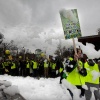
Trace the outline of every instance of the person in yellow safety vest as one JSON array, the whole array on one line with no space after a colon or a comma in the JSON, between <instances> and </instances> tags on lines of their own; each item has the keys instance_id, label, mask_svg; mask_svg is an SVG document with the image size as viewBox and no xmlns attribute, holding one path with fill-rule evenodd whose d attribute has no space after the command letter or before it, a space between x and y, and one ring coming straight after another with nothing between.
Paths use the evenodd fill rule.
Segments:
<instances>
[{"instance_id":1,"label":"person in yellow safety vest","mask_svg":"<svg viewBox=\"0 0 100 100\"><path fill-rule=\"evenodd\" d=\"M73 52L73 57L70 57L67 62L69 63L66 65L66 70L68 74L67 79L66 77L67 81L68 81L73 85L74 85L79 89L81 90L80 97L82 97L83 98L85 93L85 89L81 86L85 85L85 76L87 75L87 71L86 70L83 66L83 62L81 61L82 57L82 50L80 48L76 48L76 52L77 53ZM73 99L73 95L75 94L71 93L70 93Z\"/></svg>"},{"instance_id":2,"label":"person in yellow safety vest","mask_svg":"<svg viewBox=\"0 0 100 100\"><path fill-rule=\"evenodd\" d=\"M26 76L29 76L30 74L30 63L28 59L26 62Z\"/></svg>"},{"instance_id":3,"label":"person in yellow safety vest","mask_svg":"<svg viewBox=\"0 0 100 100\"><path fill-rule=\"evenodd\" d=\"M17 74L16 69L16 65L14 61L12 61L11 71L11 75L14 76L16 76L16 72Z\"/></svg>"},{"instance_id":4,"label":"person in yellow safety vest","mask_svg":"<svg viewBox=\"0 0 100 100\"><path fill-rule=\"evenodd\" d=\"M52 61L51 72L51 77L54 78L56 77L56 61L54 60Z\"/></svg>"},{"instance_id":5,"label":"person in yellow safety vest","mask_svg":"<svg viewBox=\"0 0 100 100\"><path fill-rule=\"evenodd\" d=\"M35 58L32 62L33 73L33 77L37 77L38 73L38 64Z\"/></svg>"},{"instance_id":6,"label":"person in yellow safety vest","mask_svg":"<svg viewBox=\"0 0 100 100\"><path fill-rule=\"evenodd\" d=\"M7 59L6 59L3 64L5 68L5 73L7 74L11 74L11 62Z\"/></svg>"},{"instance_id":7,"label":"person in yellow safety vest","mask_svg":"<svg viewBox=\"0 0 100 100\"><path fill-rule=\"evenodd\" d=\"M66 69L64 69L64 65L62 61L62 60L59 62L60 66L59 70L60 78L60 82L58 83L62 84L62 79L67 77L66 76L65 74L67 73L63 71Z\"/></svg>"},{"instance_id":8,"label":"person in yellow safety vest","mask_svg":"<svg viewBox=\"0 0 100 100\"><path fill-rule=\"evenodd\" d=\"M97 75L94 73L99 73L99 70L97 62L96 64L95 61L92 59L88 59L86 63L85 62L84 66L87 70L87 74L88 73L86 77L86 81L85 79L86 83L87 87L88 85L88 90L85 91L85 94L86 100L91 100L92 94L91 89L90 91L90 87L94 87L98 89L97 90L94 91L95 100L100 100L99 90L98 92L99 84L99 76L96 77L95 75Z\"/></svg>"},{"instance_id":9,"label":"person in yellow safety vest","mask_svg":"<svg viewBox=\"0 0 100 100\"><path fill-rule=\"evenodd\" d=\"M60 76L60 85L62 83L62 79L66 78L64 79L66 79L68 75L68 72L66 70L66 66L70 63L68 62L74 60L72 59L74 58L70 57L66 59L64 57L65 61L64 60L62 64L62 61L60 65L61 66L59 70Z\"/></svg>"},{"instance_id":10,"label":"person in yellow safety vest","mask_svg":"<svg viewBox=\"0 0 100 100\"><path fill-rule=\"evenodd\" d=\"M49 62L46 58L44 61L44 77L47 78L48 78L48 72Z\"/></svg>"}]
</instances>

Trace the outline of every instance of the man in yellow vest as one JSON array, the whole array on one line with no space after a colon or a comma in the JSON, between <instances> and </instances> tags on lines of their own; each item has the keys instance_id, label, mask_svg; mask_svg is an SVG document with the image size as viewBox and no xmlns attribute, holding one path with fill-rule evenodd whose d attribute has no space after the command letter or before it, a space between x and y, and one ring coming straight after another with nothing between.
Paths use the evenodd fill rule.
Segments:
<instances>
[{"instance_id":1,"label":"man in yellow vest","mask_svg":"<svg viewBox=\"0 0 100 100\"><path fill-rule=\"evenodd\" d=\"M38 75L38 63L36 59L36 57L33 61L32 59L32 63L33 73L33 77L35 77L35 79Z\"/></svg>"},{"instance_id":2,"label":"man in yellow vest","mask_svg":"<svg viewBox=\"0 0 100 100\"><path fill-rule=\"evenodd\" d=\"M90 87L94 87L98 89L97 90L94 91L95 100L99 100L98 99L100 100L99 90L98 92L99 84L99 76L96 77L95 75L97 75L94 73L99 73L99 70L97 62L96 64L95 61L92 59L88 59L86 63L85 62L84 66L87 70L86 83L87 87L88 85L88 90L85 91L86 100L91 100L92 94L91 89L90 91ZM98 94L98 95L97 96L97 94Z\"/></svg>"},{"instance_id":3,"label":"man in yellow vest","mask_svg":"<svg viewBox=\"0 0 100 100\"><path fill-rule=\"evenodd\" d=\"M30 64L29 59L26 59L26 70L25 75L28 76L30 75Z\"/></svg>"},{"instance_id":4,"label":"man in yellow vest","mask_svg":"<svg viewBox=\"0 0 100 100\"><path fill-rule=\"evenodd\" d=\"M83 87L85 84L85 77L87 74L86 70L83 66L83 62L81 61L82 57L82 50L80 48L76 48L77 53L76 55L74 51L73 55L75 55L73 57L69 57L68 62L67 60L68 64L66 66L66 70L68 74L67 79L67 81L71 83L71 84L76 86L77 88L81 90L80 97L82 97L83 98L85 93L85 89ZM72 96L72 92L71 94L73 99L73 97L74 93ZM69 92L71 92L70 90Z\"/></svg>"}]
</instances>

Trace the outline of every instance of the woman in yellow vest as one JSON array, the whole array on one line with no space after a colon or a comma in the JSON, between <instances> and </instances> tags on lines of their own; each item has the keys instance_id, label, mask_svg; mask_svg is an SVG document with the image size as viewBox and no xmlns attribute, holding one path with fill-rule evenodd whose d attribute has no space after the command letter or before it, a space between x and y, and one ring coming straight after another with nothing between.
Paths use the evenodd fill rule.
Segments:
<instances>
[{"instance_id":1,"label":"woman in yellow vest","mask_svg":"<svg viewBox=\"0 0 100 100\"><path fill-rule=\"evenodd\" d=\"M95 72L99 73L99 70L97 62L96 64L94 60L90 59L88 59L86 63L85 62L84 66L87 70L87 74L86 78L85 82L86 80L86 85L88 86L88 90L85 91L85 94L86 100L90 100L92 95L92 93L90 89L90 87L94 87L98 89L97 90L94 91L95 98L96 100L99 99L100 100L99 90L98 92L99 84L99 76L95 78L97 79L94 79L95 75L95 74L93 76L93 71L95 73Z\"/></svg>"},{"instance_id":2,"label":"woman in yellow vest","mask_svg":"<svg viewBox=\"0 0 100 100\"><path fill-rule=\"evenodd\" d=\"M85 85L85 77L87 74L86 70L83 66L83 62L81 61L82 57L82 50L79 48L76 49L77 53L76 55L74 51L74 57L70 57L68 61L67 60L68 63L66 67L66 70L68 74L67 78L67 82L68 81L73 85L75 85L79 90L80 88L81 92L80 97L84 97L85 91L85 89L81 86ZM72 98L73 96L71 92Z\"/></svg>"}]
</instances>

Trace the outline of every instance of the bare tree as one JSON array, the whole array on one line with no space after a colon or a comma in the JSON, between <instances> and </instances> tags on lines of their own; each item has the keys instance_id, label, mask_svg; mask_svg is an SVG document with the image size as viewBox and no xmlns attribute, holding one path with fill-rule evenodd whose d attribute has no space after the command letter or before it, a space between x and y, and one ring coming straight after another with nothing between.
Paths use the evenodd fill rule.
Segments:
<instances>
[{"instance_id":1,"label":"bare tree","mask_svg":"<svg viewBox=\"0 0 100 100\"><path fill-rule=\"evenodd\" d=\"M4 36L0 31L0 45L2 43Z\"/></svg>"},{"instance_id":2,"label":"bare tree","mask_svg":"<svg viewBox=\"0 0 100 100\"><path fill-rule=\"evenodd\" d=\"M64 52L66 51L66 47L65 46L63 47L62 48L60 44L59 44L56 51L55 52L56 55L62 58L64 57Z\"/></svg>"}]
</instances>

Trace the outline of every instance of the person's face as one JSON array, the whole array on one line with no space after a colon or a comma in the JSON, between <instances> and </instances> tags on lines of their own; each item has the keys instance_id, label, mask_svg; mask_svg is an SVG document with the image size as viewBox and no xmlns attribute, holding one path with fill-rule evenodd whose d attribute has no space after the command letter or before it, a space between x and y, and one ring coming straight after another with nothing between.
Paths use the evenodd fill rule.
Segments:
<instances>
[{"instance_id":1,"label":"person's face","mask_svg":"<svg viewBox=\"0 0 100 100\"><path fill-rule=\"evenodd\" d=\"M78 50L78 54L77 52L78 58L82 58L82 51L80 50Z\"/></svg>"}]
</instances>

